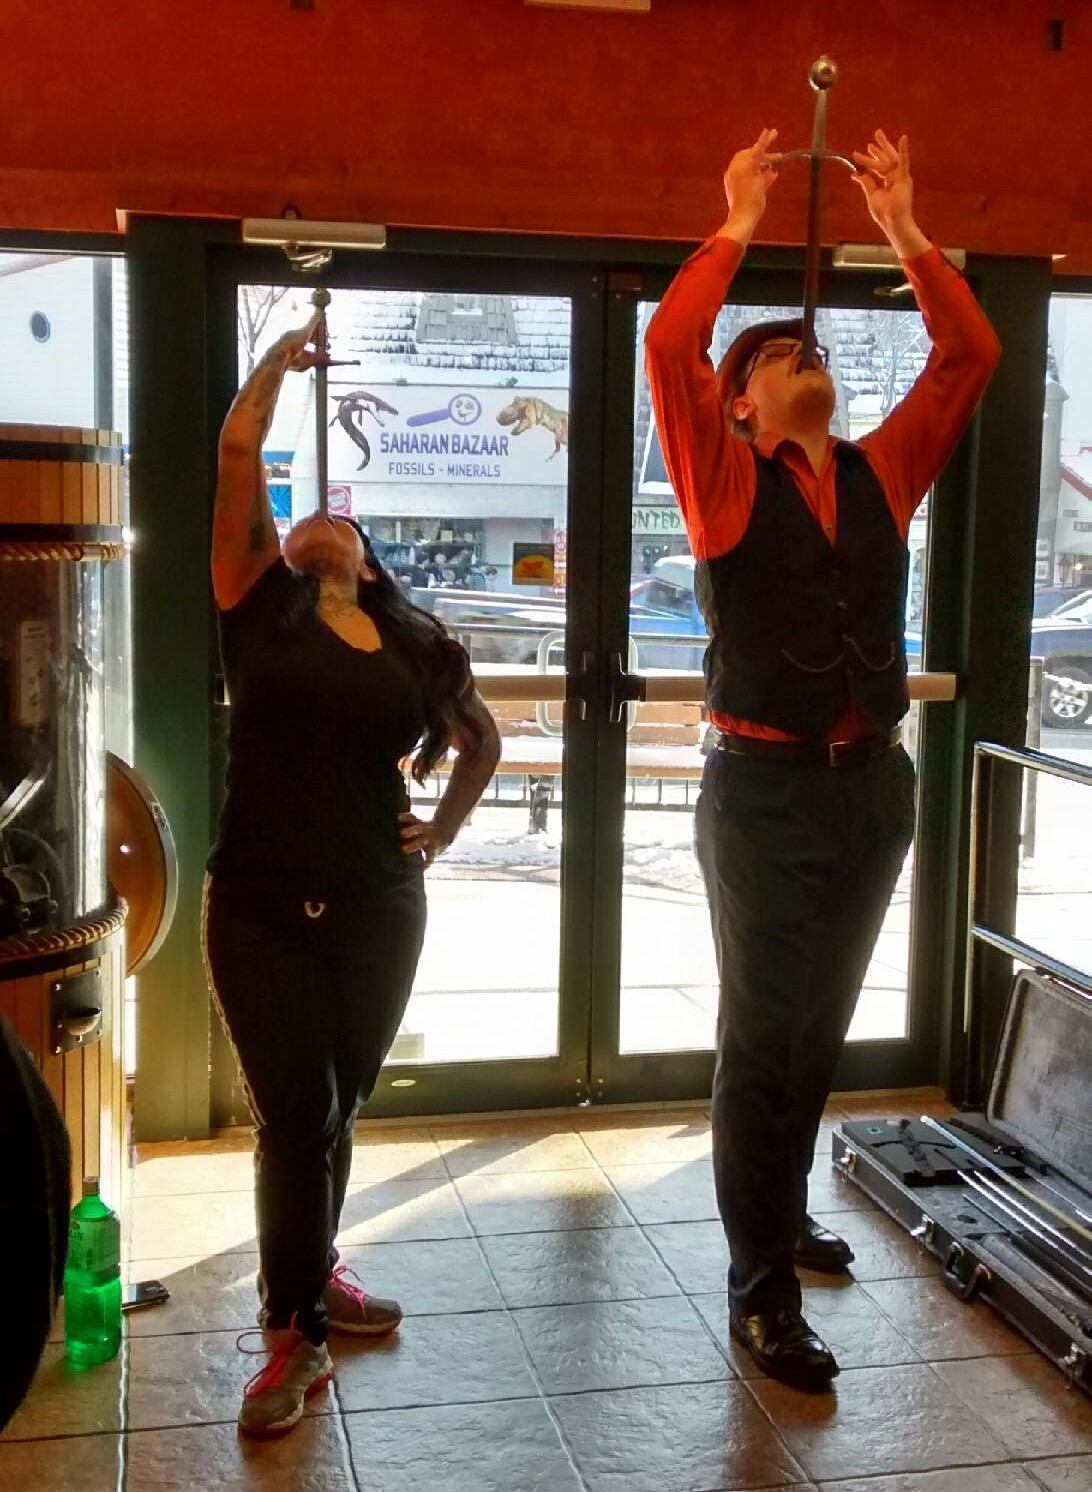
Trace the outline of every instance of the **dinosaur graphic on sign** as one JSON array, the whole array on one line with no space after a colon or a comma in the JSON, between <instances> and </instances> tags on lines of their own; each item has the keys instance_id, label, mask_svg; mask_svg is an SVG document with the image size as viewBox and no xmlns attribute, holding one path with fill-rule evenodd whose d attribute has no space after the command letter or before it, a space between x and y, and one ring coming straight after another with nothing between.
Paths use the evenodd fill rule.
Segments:
<instances>
[{"instance_id":1,"label":"dinosaur graphic on sign","mask_svg":"<svg viewBox=\"0 0 1092 1492\"><path fill-rule=\"evenodd\" d=\"M556 448L545 460L551 460L560 452L563 446L567 448L569 437L569 414L553 407L540 398L529 396L515 396L511 403L497 414L497 423L503 426L513 426L512 435L517 436L536 426L541 426L553 436Z\"/></svg>"}]
</instances>

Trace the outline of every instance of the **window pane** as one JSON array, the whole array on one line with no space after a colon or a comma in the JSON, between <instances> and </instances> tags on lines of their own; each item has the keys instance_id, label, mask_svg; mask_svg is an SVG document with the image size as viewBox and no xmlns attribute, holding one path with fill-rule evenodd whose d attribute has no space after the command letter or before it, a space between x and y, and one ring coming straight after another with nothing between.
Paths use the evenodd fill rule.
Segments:
<instances>
[{"instance_id":1,"label":"window pane","mask_svg":"<svg viewBox=\"0 0 1092 1492\"><path fill-rule=\"evenodd\" d=\"M121 476L122 522L128 526L128 321L125 264L121 258L83 254L0 252L0 340L6 355L0 362L0 423L118 430L122 436L124 459ZM81 683L74 678L68 694L78 687L98 698L91 779L102 776L101 746L130 762L133 758L129 582L129 560L118 559L99 567L65 566L66 579L84 594L83 615L93 622L85 639L73 638L74 654L91 638ZM124 1049L129 1073L135 1062L135 980L128 980L126 989ZM101 870L95 854L83 857L97 867L89 879L91 901L101 901ZM12 825L9 838L31 829L30 820ZM51 856L46 879L60 874L60 861ZM69 835L62 857L78 848L78 839ZM67 897L50 888L56 902L65 910Z\"/></svg>"},{"instance_id":2,"label":"window pane","mask_svg":"<svg viewBox=\"0 0 1092 1492\"><path fill-rule=\"evenodd\" d=\"M1077 760L1092 760L1092 297L1054 296L1050 310L1048 375L1044 400L1043 441L1031 648L1032 661L1029 700L1028 742L1054 754Z\"/></svg>"},{"instance_id":3,"label":"window pane","mask_svg":"<svg viewBox=\"0 0 1092 1492\"><path fill-rule=\"evenodd\" d=\"M695 682L695 703L643 703L630 713L625 831L621 1018L622 1052L706 1049L713 1045L718 986L705 895L693 849L693 812L705 758L714 736L697 701L702 690ZM630 669L652 676L700 671L707 635L694 595L694 563L665 469L643 370L642 341L654 304L639 307L631 564ZM928 356L923 323L918 312L818 310L817 339L828 348L836 401L831 433L856 440L876 427L908 389ZM908 856L870 967L849 1036L853 1041L906 1035L913 851ZM929 503L924 501L910 529L911 577L907 602L907 638L911 669L921 666ZM796 316L799 308L731 306L718 315L711 350L715 363L740 332L756 321ZM916 757L921 711L915 704L904 723L904 741Z\"/></svg>"},{"instance_id":4,"label":"window pane","mask_svg":"<svg viewBox=\"0 0 1092 1492\"><path fill-rule=\"evenodd\" d=\"M1047 753L1092 766L1092 297L1053 296L1049 321L1048 373L1044 399L1043 443L1035 566L1027 743ZM1092 975L1092 849L1092 790L1029 770L1025 773L1016 936Z\"/></svg>"},{"instance_id":5,"label":"window pane","mask_svg":"<svg viewBox=\"0 0 1092 1492\"><path fill-rule=\"evenodd\" d=\"M316 417L329 427L329 511L354 516L365 528L382 563L401 581L413 603L438 618L467 649L480 683L496 673L523 673L531 681L563 670L566 623L565 560L567 523L571 306L566 298L338 289L328 310L333 358L353 361L329 370L329 409L316 412L314 377L287 376L265 444L266 474L279 533L317 508ZM561 815L564 743L559 707L507 700L493 707L504 745L498 775L455 844L429 872L429 929L409 1008L391 1053L390 1062L448 1062L552 1056L558 1051ZM238 293L239 377L244 380L268 345L286 329L305 323L311 311L308 288L247 285ZM448 764L412 796L427 816L447 781Z\"/></svg>"}]
</instances>

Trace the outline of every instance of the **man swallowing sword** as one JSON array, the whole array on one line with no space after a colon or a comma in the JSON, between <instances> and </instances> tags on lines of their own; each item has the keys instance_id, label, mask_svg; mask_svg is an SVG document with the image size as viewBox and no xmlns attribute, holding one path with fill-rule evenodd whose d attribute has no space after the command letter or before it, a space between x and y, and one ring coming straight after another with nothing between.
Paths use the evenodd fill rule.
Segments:
<instances>
[{"instance_id":1,"label":"man swallowing sword","mask_svg":"<svg viewBox=\"0 0 1092 1492\"><path fill-rule=\"evenodd\" d=\"M764 129L752 147L735 154L724 177L729 217L678 273L646 331L646 366L666 465L698 564L698 589L712 641L706 659L707 705L720 739L707 761L697 812L697 850L709 901L721 983L713 1109L715 1189L731 1252L728 1289L732 1331L768 1374L802 1386L824 1386L839 1372L834 1356L803 1318L796 1266L843 1271L853 1259L848 1246L807 1215L807 1185L817 1130L858 994L914 830L914 768L900 742L900 723L908 708L904 627L910 521L970 419L999 357L998 341L965 282L915 224L908 140L892 143L882 131L853 160L868 210L902 262L933 344L927 365L903 401L859 443L829 435L835 397L823 348L805 357L803 321L762 322L740 334L715 371L708 355L714 322L777 178L776 130Z\"/></svg>"}]
</instances>

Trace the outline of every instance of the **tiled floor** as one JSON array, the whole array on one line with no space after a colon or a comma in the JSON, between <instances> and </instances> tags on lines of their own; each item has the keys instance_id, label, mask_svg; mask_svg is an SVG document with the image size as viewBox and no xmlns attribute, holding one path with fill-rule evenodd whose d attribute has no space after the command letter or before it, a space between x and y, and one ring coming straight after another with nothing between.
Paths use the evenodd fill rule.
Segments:
<instances>
[{"instance_id":1,"label":"tiled floor","mask_svg":"<svg viewBox=\"0 0 1092 1492\"><path fill-rule=\"evenodd\" d=\"M337 1380L290 1436L271 1444L240 1441L233 1423L242 1386L257 1363L237 1350L236 1336L254 1325L255 1245L247 1142L148 1147L135 1174L132 1276L164 1280L171 1303L132 1317L120 1360L78 1376L68 1372L60 1342L51 1345L34 1391L0 1441L0 1488L53 1492L133 1492L289 1488L297 1492L750 1492L768 1488L832 1492L1082 1492L1092 1490L1092 1405L983 1306L961 1306L938 1283L935 1266L852 1187L830 1174L828 1124L814 1175L813 1209L849 1237L858 1256L852 1278L806 1277L807 1309L844 1366L833 1395L805 1396L767 1379L727 1339L724 1288L725 1247L713 1204L707 1115L699 1109L375 1129L359 1138L343 1229L344 1255L377 1292L398 1295L408 1314L398 1338L370 1345L334 1340ZM831 1115L919 1111L935 1100L921 1095L879 1101L848 1095Z\"/></svg>"}]
</instances>

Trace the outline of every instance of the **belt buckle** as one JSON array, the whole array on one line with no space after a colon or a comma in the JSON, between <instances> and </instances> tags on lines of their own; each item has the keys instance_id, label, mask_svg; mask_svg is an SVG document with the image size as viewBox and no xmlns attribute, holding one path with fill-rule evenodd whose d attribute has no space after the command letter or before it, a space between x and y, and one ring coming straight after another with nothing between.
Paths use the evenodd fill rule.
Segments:
<instances>
[{"instance_id":1,"label":"belt buckle","mask_svg":"<svg viewBox=\"0 0 1092 1492\"><path fill-rule=\"evenodd\" d=\"M837 768L858 759L860 751L861 741L841 741L828 744L828 763L830 767Z\"/></svg>"}]
</instances>

